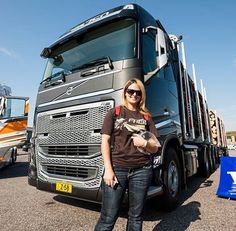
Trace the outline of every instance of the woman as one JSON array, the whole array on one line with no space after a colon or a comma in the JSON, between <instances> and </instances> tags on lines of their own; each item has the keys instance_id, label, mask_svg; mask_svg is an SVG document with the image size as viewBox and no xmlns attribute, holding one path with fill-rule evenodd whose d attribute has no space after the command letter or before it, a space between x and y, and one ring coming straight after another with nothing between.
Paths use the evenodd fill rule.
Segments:
<instances>
[{"instance_id":1,"label":"woman","mask_svg":"<svg viewBox=\"0 0 236 231\"><path fill-rule=\"evenodd\" d=\"M152 175L152 170L150 154L146 153L156 153L160 143L154 138L156 142L146 141L140 134L140 132L149 131L157 137L157 132L153 121L147 111L145 104L145 90L141 81L137 79L132 79L127 82L123 90L122 99L122 105L112 109L106 115L101 132L102 138L101 150L103 158L105 170L104 174L102 187L103 193L101 214L94 231L112 230L118 217L119 210L127 188L128 190L129 209L128 214L127 230L137 231L142 230L142 214L148 188Z\"/></svg>"}]
</instances>

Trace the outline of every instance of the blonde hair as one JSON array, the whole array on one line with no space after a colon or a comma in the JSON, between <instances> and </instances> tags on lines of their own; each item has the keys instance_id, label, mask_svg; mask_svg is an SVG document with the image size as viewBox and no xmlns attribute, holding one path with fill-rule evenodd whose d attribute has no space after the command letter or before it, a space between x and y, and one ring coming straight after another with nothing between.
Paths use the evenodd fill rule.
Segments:
<instances>
[{"instance_id":1,"label":"blonde hair","mask_svg":"<svg viewBox=\"0 0 236 231\"><path fill-rule=\"evenodd\" d=\"M141 91L142 95L141 93L141 98L138 104L138 111L139 109L140 113L145 114L149 114L149 113L145 105L146 98L146 94L144 86L142 82L138 79L134 78L135 79L132 79L126 82L126 83L123 89L122 96L122 105L126 107L128 106L127 99L126 100L126 95L125 95L128 88L128 87L134 83L137 84L137 85Z\"/></svg>"}]
</instances>

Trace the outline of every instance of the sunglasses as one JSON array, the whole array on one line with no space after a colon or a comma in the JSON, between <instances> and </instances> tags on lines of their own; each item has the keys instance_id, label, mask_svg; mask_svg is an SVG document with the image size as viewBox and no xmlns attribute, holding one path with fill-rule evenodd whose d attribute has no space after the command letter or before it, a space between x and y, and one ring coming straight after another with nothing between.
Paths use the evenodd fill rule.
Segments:
<instances>
[{"instance_id":1,"label":"sunglasses","mask_svg":"<svg viewBox=\"0 0 236 231\"><path fill-rule=\"evenodd\" d=\"M141 90L127 89L126 92L131 96L132 94L133 96L135 92L136 94L136 96L141 96L142 94Z\"/></svg>"}]
</instances>

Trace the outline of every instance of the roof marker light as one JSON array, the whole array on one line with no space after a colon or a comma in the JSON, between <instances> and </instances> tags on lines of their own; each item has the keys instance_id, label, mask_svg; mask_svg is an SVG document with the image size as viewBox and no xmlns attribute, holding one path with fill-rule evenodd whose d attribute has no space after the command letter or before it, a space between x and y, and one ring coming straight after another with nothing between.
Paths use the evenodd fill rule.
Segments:
<instances>
[{"instance_id":1,"label":"roof marker light","mask_svg":"<svg viewBox=\"0 0 236 231\"><path fill-rule=\"evenodd\" d=\"M125 5L123 8L123 9L127 9L134 10L134 5L130 4L129 5Z\"/></svg>"}]
</instances>

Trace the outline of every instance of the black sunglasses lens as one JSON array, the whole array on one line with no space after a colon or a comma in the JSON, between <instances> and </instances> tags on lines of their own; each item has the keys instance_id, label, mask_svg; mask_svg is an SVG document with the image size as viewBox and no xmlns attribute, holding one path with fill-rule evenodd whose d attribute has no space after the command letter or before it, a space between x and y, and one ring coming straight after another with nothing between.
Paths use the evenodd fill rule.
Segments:
<instances>
[{"instance_id":1,"label":"black sunglasses lens","mask_svg":"<svg viewBox=\"0 0 236 231\"><path fill-rule=\"evenodd\" d=\"M139 91L135 91L137 96L141 96L142 94L140 90Z\"/></svg>"},{"instance_id":2,"label":"black sunglasses lens","mask_svg":"<svg viewBox=\"0 0 236 231\"><path fill-rule=\"evenodd\" d=\"M142 94L140 90L127 89L127 92L129 95L133 95L135 92L137 96L141 96Z\"/></svg>"}]
</instances>

